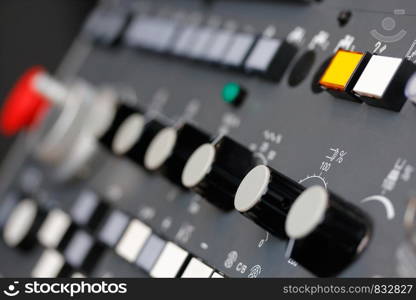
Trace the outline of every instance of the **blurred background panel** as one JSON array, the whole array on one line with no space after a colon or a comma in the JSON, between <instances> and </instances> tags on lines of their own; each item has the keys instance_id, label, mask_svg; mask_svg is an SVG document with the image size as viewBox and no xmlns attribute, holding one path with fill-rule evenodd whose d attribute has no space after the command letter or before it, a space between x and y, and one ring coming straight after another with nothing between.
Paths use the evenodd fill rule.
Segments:
<instances>
[{"instance_id":1,"label":"blurred background panel","mask_svg":"<svg viewBox=\"0 0 416 300\"><path fill-rule=\"evenodd\" d=\"M51 72L56 68L72 42L89 11L95 4L97 0L0 0L0 102L2 102L18 76L28 67L37 64L45 65ZM0 136L0 160L1 160L12 140Z\"/></svg>"}]
</instances>

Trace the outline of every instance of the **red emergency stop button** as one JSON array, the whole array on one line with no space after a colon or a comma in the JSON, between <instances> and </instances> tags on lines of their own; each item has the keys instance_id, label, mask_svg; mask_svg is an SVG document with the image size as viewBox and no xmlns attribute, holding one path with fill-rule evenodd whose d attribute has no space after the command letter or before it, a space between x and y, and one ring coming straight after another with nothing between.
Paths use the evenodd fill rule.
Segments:
<instances>
[{"instance_id":1,"label":"red emergency stop button","mask_svg":"<svg viewBox=\"0 0 416 300\"><path fill-rule=\"evenodd\" d=\"M6 99L0 114L0 129L3 134L8 136L16 134L20 130L33 127L41 119L49 105L49 103L47 99L37 91L34 85L34 80L36 76L45 72L43 68L39 66L36 66L29 69L22 75L13 88Z\"/></svg>"}]
</instances>

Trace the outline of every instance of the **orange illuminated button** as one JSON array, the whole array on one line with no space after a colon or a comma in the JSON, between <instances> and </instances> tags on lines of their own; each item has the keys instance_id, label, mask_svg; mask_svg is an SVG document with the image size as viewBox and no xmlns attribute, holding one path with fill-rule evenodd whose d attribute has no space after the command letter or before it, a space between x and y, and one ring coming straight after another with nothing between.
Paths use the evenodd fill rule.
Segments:
<instances>
[{"instance_id":1,"label":"orange illuminated button","mask_svg":"<svg viewBox=\"0 0 416 300\"><path fill-rule=\"evenodd\" d=\"M357 52L340 49L335 53L319 82L320 86L325 89L334 96L338 98L345 99L357 102L362 102L362 100L355 96L352 90L362 73L372 56L370 53Z\"/></svg>"},{"instance_id":2,"label":"orange illuminated button","mask_svg":"<svg viewBox=\"0 0 416 300\"><path fill-rule=\"evenodd\" d=\"M6 99L0 114L0 128L2 133L6 135L13 135L22 129L31 127L36 124L39 119L43 114L49 105L48 100L35 89L33 81L34 82L35 77L45 72L43 68L37 66L31 68L25 72L15 85Z\"/></svg>"},{"instance_id":3,"label":"orange illuminated button","mask_svg":"<svg viewBox=\"0 0 416 300\"><path fill-rule=\"evenodd\" d=\"M329 89L332 89L344 91L352 76L359 65L361 61L364 56L364 53L347 51L342 49L337 51L320 81L320 85Z\"/></svg>"}]
</instances>

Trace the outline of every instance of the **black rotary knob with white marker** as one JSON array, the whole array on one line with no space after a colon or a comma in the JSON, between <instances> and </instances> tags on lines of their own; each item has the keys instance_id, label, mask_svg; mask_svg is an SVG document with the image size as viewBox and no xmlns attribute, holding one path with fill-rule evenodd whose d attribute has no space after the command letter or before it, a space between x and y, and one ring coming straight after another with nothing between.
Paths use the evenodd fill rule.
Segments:
<instances>
[{"instance_id":1,"label":"black rotary knob with white marker","mask_svg":"<svg viewBox=\"0 0 416 300\"><path fill-rule=\"evenodd\" d=\"M119 104L111 125L100 139L100 143L117 155L123 155L138 141L145 125L145 119L141 110L124 104Z\"/></svg>"},{"instance_id":2,"label":"black rotary knob with white marker","mask_svg":"<svg viewBox=\"0 0 416 300\"><path fill-rule=\"evenodd\" d=\"M143 163L146 169L151 171L155 171L161 169L161 168L172 154L176 144L178 143L178 132L176 128L167 126L169 127L160 128L149 142L143 158Z\"/></svg>"},{"instance_id":3,"label":"black rotary knob with white marker","mask_svg":"<svg viewBox=\"0 0 416 300\"><path fill-rule=\"evenodd\" d=\"M133 161L138 164L146 167L145 162L145 158L149 156L148 151L149 147L152 143L156 136L165 129L168 127L156 119L152 119L145 124L140 134L137 138L134 143L132 143L130 148L125 152L125 156ZM163 153L159 153L151 158L147 158L148 167L153 167L159 164L163 160L162 156L168 155L166 154L169 153L169 149L163 149ZM176 139L175 134L172 134L172 132L167 132L163 136L166 140L164 141L168 144L174 144L174 140ZM149 170L151 169L147 168Z\"/></svg>"},{"instance_id":4,"label":"black rotary knob with white marker","mask_svg":"<svg viewBox=\"0 0 416 300\"><path fill-rule=\"evenodd\" d=\"M186 163L182 173L182 184L187 188L191 189L218 207L226 210L230 210L234 208L234 197L239 184L248 171L255 166L255 159L252 152L242 145L227 137L222 137L219 141L213 144L209 143L203 144L194 151Z\"/></svg>"},{"instance_id":5,"label":"black rotary knob with white marker","mask_svg":"<svg viewBox=\"0 0 416 300\"><path fill-rule=\"evenodd\" d=\"M336 275L347 267L365 248L369 242L371 231L371 222L368 216L355 206L347 202L320 186L314 186L306 188L275 170L263 165L260 165L251 170L243 179L236 193L234 204L237 210L274 235L280 238L288 238L294 240L293 246L291 250L291 258L314 274L320 276L327 276Z\"/></svg>"},{"instance_id":6,"label":"black rotary knob with white marker","mask_svg":"<svg viewBox=\"0 0 416 300\"><path fill-rule=\"evenodd\" d=\"M209 135L190 124L186 123L177 128L175 127L165 127L157 133L147 148L144 158L144 165L147 169L152 171L159 170L171 181L183 187L181 180L181 175L184 167L188 159L197 148L203 144L208 143L211 139Z\"/></svg>"},{"instance_id":7,"label":"black rotary knob with white marker","mask_svg":"<svg viewBox=\"0 0 416 300\"><path fill-rule=\"evenodd\" d=\"M284 226L287 214L294 200L304 189L302 186L291 179L276 171L264 165L259 165L252 169L243 179L238 188L234 201L235 209L274 235L280 238L287 238Z\"/></svg>"},{"instance_id":8,"label":"black rotary knob with white marker","mask_svg":"<svg viewBox=\"0 0 416 300\"><path fill-rule=\"evenodd\" d=\"M287 236L295 241L291 253L291 258L313 273L318 276L324 277L337 275L347 267L364 251L370 240L372 228L371 221L367 215L354 205L346 202L337 196L329 192L320 186L314 186L307 189L295 200L290 209L285 224L285 229Z\"/></svg>"},{"instance_id":9,"label":"black rotary knob with white marker","mask_svg":"<svg viewBox=\"0 0 416 300\"><path fill-rule=\"evenodd\" d=\"M158 169L166 160L170 155L176 143L177 134L176 129L172 127L168 127L156 119L147 120L141 109L134 108L120 103L112 124L105 134L100 140L103 145L111 150L115 155L127 157L136 163L151 171Z\"/></svg>"}]
</instances>

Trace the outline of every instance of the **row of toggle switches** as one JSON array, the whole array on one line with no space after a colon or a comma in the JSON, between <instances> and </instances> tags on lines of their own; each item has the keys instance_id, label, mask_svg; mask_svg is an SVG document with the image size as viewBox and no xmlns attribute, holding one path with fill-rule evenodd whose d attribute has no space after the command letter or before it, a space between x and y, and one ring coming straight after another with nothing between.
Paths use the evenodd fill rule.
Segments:
<instances>
[{"instance_id":1,"label":"row of toggle switches","mask_svg":"<svg viewBox=\"0 0 416 300\"><path fill-rule=\"evenodd\" d=\"M282 240L292 239L293 249L291 255L297 262L318 276L328 276L337 274L346 268L367 246L371 232L371 223L367 216L357 208L330 192L318 186L306 188L270 167L258 164L252 152L226 135L215 139L192 124L182 123L173 125L164 123L156 118L147 116L143 110L115 101L107 118L102 114L103 100L99 92L90 93L93 97L88 102L97 102L87 111L83 122L73 122L73 131L81 135L76 139L65 130L65 135L58 139L58 146L68 145L73 156L63 156L62 164L78 158L78 166L87 159L79 159L81 151L84 147L81 142L96 140L98 150L101 145L116 155L127 158L151 172L158 171L180 187L194 191L216 206L227 211L235 209ZM6 102L6 108L3 112L2 126L9 129L20 130L39 117L38 103L44 101L61 108L64 116L69 111L65 107L79 98L73 95L80 92L75 89L68 90L42 71L31 69L29 79L24 76ZM98 119L103 123L97 128L97 121L92 128L89 121ZM57 122L50 130L54 133L53 138L57 139ZM91 150L85 151L89 158L94 157ZM26 98L19 97L25 91ZM42 143L50 144L49 139Z\"/></svg>"}]
</instances>

